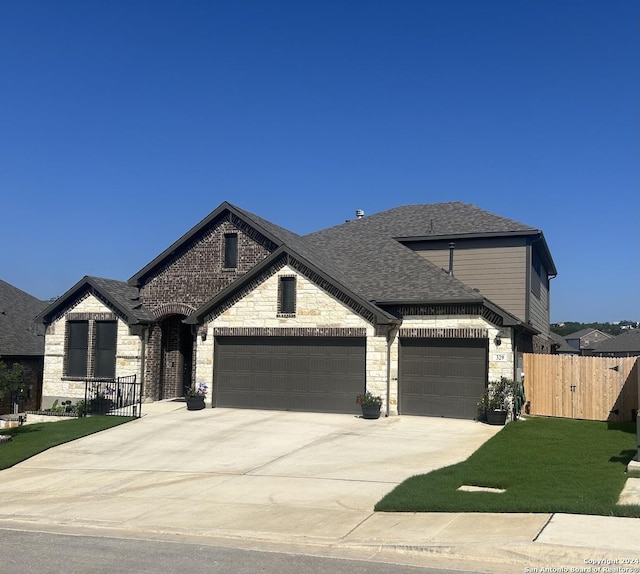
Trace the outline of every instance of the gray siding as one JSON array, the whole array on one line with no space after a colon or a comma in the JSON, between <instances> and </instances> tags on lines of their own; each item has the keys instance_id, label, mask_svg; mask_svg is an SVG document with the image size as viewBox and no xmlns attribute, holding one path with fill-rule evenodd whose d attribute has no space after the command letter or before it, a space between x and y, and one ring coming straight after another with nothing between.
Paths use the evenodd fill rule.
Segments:
<instances>
[{"instance_id":1,"label":"gray siding","mask_svg":"<svg viewBox=\"0 0 640 574\"><path fill-rule=\"evenodd\" d=\"M527 247L525 238L502 238L498 239L455 240L454 261L454 276L468 285L479 290L482 295L511 313L523 321L527 320L526 308L527 292ZM448 270L449 264L449 241L421 241L404 244L441 268Z\"/></svg>"}]
</instances>

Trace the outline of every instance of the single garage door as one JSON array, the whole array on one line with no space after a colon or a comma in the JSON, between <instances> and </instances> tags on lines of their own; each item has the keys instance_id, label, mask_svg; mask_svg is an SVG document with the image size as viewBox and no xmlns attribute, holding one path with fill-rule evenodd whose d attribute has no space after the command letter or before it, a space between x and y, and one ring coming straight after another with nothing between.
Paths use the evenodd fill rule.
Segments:
<instances>
[{"instance_id":1,"label":"single garage door","mask_svg":"<svg viewBox=\"0 0 640 574\"><path fill-rule=\"evenodd\" d=\"M357 413L356 396L365 390L365 338L285 337L216 337L214 375L214 398L216 406L227 407L322 412Z\"/></svg>"},{"instance_id":2,"label":"single garage door","mask_svg":"<svg viewBox=\"0 0 640 574\"><path fill-rule=\"evenodd\" d=\"M400 414L435 416L455 418L473 419L477 417L477 404L485 388L487 380L487 367L488 341L484 339L421 339L405 338L400 340L399 391L400 407Z\"/></svg>"}]
</instances>

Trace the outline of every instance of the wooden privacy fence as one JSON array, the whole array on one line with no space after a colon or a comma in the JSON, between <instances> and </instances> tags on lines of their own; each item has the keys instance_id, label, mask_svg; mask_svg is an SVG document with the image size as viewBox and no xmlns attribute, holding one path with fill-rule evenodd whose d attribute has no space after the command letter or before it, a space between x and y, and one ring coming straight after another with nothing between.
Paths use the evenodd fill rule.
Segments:
<instances>
[{"instance_id":1,"label":"wooden privacy fence","mask_svg":"<svg viewBox=\"0 0 640 574\"><path fill-rule=\"evenodd\" d=\"M638 403L639 370L637 357L624 358L606 357L587 357L566 355L524 354L524 383L526 396L525 411L533 415L537 415L608 421L632 420L637 415Z\"/></svg>"}]
</instances>

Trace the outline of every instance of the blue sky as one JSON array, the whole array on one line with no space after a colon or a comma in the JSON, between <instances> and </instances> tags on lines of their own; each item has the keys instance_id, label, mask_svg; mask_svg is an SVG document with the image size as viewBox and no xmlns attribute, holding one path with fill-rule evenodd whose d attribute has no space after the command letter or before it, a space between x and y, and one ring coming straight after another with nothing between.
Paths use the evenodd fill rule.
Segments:
<instances>
[{"instance_id":1,"label":"blue sky","mask_svg":"<svg viewBox=\"0 0 640 574\"><path fill-rule=\"evenodd\" d=\"M640 156L639 5L635 0L269 0L257 1L24 0L0 3L0 183L2 222L0 226L0 278L44 300L61 294L86 274L126 280L225 200L301 234L340 223L362 208L369 214L403 204L463 201L543 230L560 274L552 282L552 321L610 321L640 318L639 275Z\"/></svg>"}]
</instances>

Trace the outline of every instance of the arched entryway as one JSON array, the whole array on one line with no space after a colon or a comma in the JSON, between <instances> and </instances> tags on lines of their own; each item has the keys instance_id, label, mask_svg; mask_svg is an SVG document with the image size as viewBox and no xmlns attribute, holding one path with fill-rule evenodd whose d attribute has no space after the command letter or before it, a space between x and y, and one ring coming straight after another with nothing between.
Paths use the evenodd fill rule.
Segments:
<instances>
[{"instance_id":1,"label":"arched entryway","mask_svg":"<svg viewBox=\"0 0 640 574\"><path fill-rule=\"evenodd\" d=\"M191 327L183 323L185 315L172 315L160 320L161 337L160 348L160 370L159 374L160 384L160 399L165 399L183 396L185 391L192 383L194 338Z\"/></svg>"}]
</instances>

